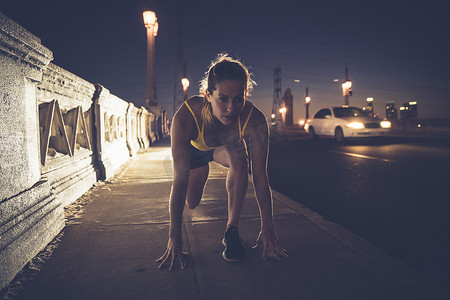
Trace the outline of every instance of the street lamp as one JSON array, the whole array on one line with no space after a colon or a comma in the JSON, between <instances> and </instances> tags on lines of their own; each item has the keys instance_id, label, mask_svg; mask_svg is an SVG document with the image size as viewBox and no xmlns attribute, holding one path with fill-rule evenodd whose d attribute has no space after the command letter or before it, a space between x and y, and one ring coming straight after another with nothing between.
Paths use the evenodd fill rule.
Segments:
<instances>
[{"instance_id":1,"label":"street lamp","mask_svg":"<svg viewBox=\"0 0 450 300\"><path fill-rule=\"evenodd\" d=\"M306 120L310 119L309 118L309 106L311 99L308 94L309 90L308 91L308 87L306 87L306 95L305 99L306 115Z\"/></svg>"},{"instance_id":2,"label":"street lamp","mask_svg":"<svg viewBox=\"0 0 450 300\"><path fill-rule=\"evenodd\" d=\"M146 103L147 107L152 106L158 105L156 94L155 73L155 37L157 33L159 27L156 16L155 12L151 11L144 11L143 14L144 23L147 30L147 67L147 82L146 99Z\"/></svg>"},{"instance_id":3,"label":"street lamp","mask_svg":"<svg viewBox=\"0 0 450 300\"><path fill-rule=\"evenodd\" d=\"M352 94L352 82L349 80L348 75L348 69L346 66L345 71L345 80L342 84L342 87L343 95L345 99L344 105L347 106L349 105L349 96L353 95Z\"/></svg>"},{"instance_id":4,"label":"street lamp","mask_svg":"<svg viewBox=\"0 0 450 300\"><path fill-rule=\"evenodd\" d=\"M374 111L373 104L374 98L370 97L368 98L366 98L367 106L366 105L365 109L368 113L368 115L373 117L374 115Z\"/></svg>"},{"instance_id":5,"label":"street lamp","mask_svg":"<svg viewBox=\"0 0 450 300\"><path fill-rule=\"evenodd\" d=\"M189 80L185 77L184 76L181 80L181 82L183 89L184 95L184 99L186 102L187 98L187 90L189 86Z\"/></svg>"},{"instance_id":6,"label":"street lamp","mask_svg":"<svg viewBox=\"0 0 450 300\"><path fill-rule=\"evenodd\" d=\"M306 114L306 119L309 119L309 106L311 99L308 95L307 97L305 97Z\"/></svg>"}]
</instances>

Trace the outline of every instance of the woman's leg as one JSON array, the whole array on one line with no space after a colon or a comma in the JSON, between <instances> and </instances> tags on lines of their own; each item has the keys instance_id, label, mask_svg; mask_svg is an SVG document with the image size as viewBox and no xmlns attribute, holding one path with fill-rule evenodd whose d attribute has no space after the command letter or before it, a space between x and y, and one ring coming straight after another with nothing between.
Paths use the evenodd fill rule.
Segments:
<instances>
[{"instance_id":1,"label":"woman's leg","mask_svg":"<svg viewBox=\"0 0 450 300\"><path fill-rule=\"evenodd\" d=\"M244 143L242 142L230 146L226 146L218 148L214 151L213 157L215 161L224 166L229 168L226 180L226 186L228 197L228 219L227 226L233 226L238 227L241 212L248 186L248 160Z\"/></svg>"},{"instance_id":2,"label":"woman's leg","mask_svg":"<svg viewBox=\"0 0 450 300\"><path fill-rule=\"evenodd\" d=\"M209 171L209 166L207 163L206 165L190 170L187 193L186 194L186 203L189 209L193 209L198 206L201 200L205 184L208 177Z\"/></svg>"}]
</instances>

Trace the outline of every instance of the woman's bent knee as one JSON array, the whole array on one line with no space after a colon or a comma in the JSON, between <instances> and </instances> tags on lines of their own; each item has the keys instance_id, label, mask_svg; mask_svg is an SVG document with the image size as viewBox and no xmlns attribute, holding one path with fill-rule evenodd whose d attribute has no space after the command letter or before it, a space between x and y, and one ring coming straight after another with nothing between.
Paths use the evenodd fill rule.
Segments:
<instances>
[{"instance_id":1,"label":"woman's bent knee","mask_svg":"<svg viewBox=\"0 0 450 300\"><path fill-rule=\"evenodd\" d=\"M239 155L237 156L232 158L230 164L230 168L236 171L248 172L248 159L246 155Z\"/></svg>"}]
</instances>

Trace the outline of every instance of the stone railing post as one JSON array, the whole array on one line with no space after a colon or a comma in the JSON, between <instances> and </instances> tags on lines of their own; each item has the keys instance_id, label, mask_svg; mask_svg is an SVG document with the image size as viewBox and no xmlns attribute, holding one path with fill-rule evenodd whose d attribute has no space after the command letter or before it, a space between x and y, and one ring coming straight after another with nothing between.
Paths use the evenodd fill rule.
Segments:
<instances>
[{"instance_id":1,"label":"stone railing post","mask_svg":"<svg viewBox=\"0 0 450 300\"><path fill-rule=\"evenodd\" d=\"M129 159L130 155L127 146L127 109L129 104L121 99L109 93L109 90L98 84L96 84L96 92L94 98L94 109L96 133L96 163L101 173L101 179L107 179L111 177L117 169Z\"/></svg>"},{"instance_id":2,"label":"stone railing post","mask_svg":"<svg viewBox=\"0 0 450 300\"><path fill-rule=\"evenodd\" d=\"M138 151L140 146L139 145L137 131L138 123L138 119L137 115L139 110L135 107L133 103L129 102L131 103L128 103L127 113L126 130L126 140L129 153L130 156L134 156L136 155Z\"/></svg>"},{"instance_id":3,"label":"stone railing post","mask_svg":"<svg viewBox=\"0 0 450 300\"><path fill-rule=\"evenodd\" d=\"M0 289L6 286L23 267L59 233L64 226L64 218L63 207L51 191L50 185L46 178L41 178L41 162L38 109L36 97L36 84L42 80L42 73L53 58L52 52L41 44L41 40L4 15L0 12L0 267Z\"/></svg>"}]
</instances>

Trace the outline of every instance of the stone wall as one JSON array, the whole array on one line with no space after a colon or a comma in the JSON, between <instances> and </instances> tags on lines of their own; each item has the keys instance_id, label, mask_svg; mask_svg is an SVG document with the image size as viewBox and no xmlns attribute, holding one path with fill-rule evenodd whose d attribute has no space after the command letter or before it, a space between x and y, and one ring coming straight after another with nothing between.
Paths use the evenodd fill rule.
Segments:
<instances>
[{"instance_id":1,"label":"stone wall","mask_svg":"<svg viewBox=\"0 0 450 300\"><path fill-rule=\"evenodd\" d=\"M164 109L160 107L147 109L138 107L111 94L108 89L98 84L93 84L51 63L54 54L42 45L38 38L0 12L0 267L0 289L6 286L22 268L65 227L63 207L74 201L91 188L96 181L110 178L119 167L141 150L147 148L159 138L167 137L169 133Z\"/></svg>"}]
</instances>

